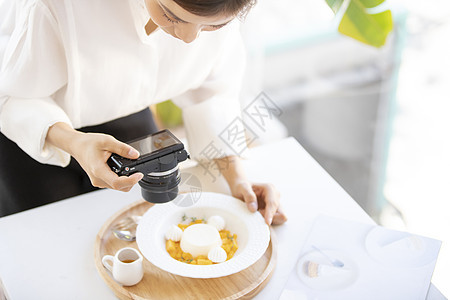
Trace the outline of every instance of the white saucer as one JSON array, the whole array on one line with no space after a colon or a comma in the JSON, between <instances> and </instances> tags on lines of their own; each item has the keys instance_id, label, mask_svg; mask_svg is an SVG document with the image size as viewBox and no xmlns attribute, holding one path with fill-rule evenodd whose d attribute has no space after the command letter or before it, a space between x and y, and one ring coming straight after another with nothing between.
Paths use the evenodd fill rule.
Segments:
<instances>
[{"instance_id":1,"label":"white saucer","mask_svg":"<svg viewBox=\"0 0 450 300\"><path fill-rule=\"evenodd\" d=\"M311 288L317 290L335 290L344 288L349 286L355 282L359 274L357 264L348 257L337 251L331 250L321 250L327 255L344 263L344 267L341 268L333 266L330 262L324 255L317 251L313 251L309 252L300 258L297 264L297 274L302 282ZM311 272L310 266L318 266L319 270L318 272Z\"/></svg>"}]
</instances>

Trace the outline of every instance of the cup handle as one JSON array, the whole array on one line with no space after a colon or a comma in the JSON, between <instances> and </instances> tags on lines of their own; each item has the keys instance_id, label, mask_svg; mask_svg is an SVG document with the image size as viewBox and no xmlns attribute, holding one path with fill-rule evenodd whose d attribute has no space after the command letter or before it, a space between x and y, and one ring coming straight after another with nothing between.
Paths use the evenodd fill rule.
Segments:
<instances>
[{"instance_id":1,"label":"cup handle","mask_svg":"<svg viewBox=\"0 0 450 300\"><path fill-rule=\"evenodd\" d=\"M108 269L112 274L112 272L114 257L110 255L106 255L102 258L102 262L105 268ZM108 262L110 261L111 263Z\"/></svg>"}]
</instances>

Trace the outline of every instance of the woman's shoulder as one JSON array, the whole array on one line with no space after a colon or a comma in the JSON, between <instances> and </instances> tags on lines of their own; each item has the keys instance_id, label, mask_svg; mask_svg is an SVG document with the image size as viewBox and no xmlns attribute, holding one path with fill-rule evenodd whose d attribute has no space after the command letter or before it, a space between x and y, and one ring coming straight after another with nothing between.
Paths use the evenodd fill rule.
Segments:
<instances>
[{"instance_id":1,"label":"woman's shoulder","mask_svg":"<svg viewBox=\"0 0 450 300\"><path fill-rule=\"evenodd\" d=\"M0 1L0 24L2 28L16 29L21 27L30 25L29 18L34 18L37 14L38 18L41 15L48 16L52 16L52 12L50 8L54 7L53 2L64 2L61 0L19 0L15 1Z\"/></svg>"}]
</instances>

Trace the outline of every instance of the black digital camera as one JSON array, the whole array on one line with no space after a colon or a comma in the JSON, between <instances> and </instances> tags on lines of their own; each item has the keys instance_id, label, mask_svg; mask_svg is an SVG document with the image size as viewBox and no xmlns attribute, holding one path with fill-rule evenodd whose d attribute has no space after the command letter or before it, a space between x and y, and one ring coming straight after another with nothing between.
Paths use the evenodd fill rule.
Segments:
<instances>
[{"instance_id":1,"label":"black digital camera","mask_svg":"<svg viewBox=\"0 0 450 300\"><path fill-rule=\"evenodd\" d=\"M114 172L121 176L127 176L140 171L144 176L139 182L143 198L148 202L157 203L164 203L173 200L178 194L178 186L181 181L178 166L179 163L190 157L185 149L183 143L172 134L169 130L166 129L155 133L126 143L139 151L140 157L134 160L125 158L116 154L112 154L107 163Z\"/></svg>"}]
</instances>

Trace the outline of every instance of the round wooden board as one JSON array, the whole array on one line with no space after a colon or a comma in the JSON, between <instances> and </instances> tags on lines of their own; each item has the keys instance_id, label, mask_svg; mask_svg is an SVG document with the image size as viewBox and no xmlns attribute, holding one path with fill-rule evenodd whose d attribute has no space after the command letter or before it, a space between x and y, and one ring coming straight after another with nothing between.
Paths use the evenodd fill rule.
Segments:
<instances>
[{"instance_id":1,"label":"round wooden board","mask_svg":"<svg viewBox=\"0 0 450 300\"><path fill-rule=\"evenodd\" d=\"M138 249L136 242L128 242L117 239L111 232L111 227L124 217L134 215L142 215L154 204L141 200L122 209L108 219L102 227L96 237L94 252L95 265L102 278L119 299L243 299L249 299L255 296L268 282L276 265L276 244L274 231L270 228L271 240L265 253L258 261L243 271L225 277L202 279L183 277L169 273L155 266L144 258L144 277L136 286L125 287L116 282L104 267L101 261L104 255L114 255L119 248L130 247Z\"/></svg>"}]
</instances>

